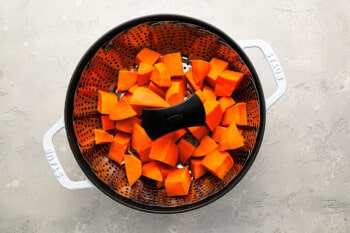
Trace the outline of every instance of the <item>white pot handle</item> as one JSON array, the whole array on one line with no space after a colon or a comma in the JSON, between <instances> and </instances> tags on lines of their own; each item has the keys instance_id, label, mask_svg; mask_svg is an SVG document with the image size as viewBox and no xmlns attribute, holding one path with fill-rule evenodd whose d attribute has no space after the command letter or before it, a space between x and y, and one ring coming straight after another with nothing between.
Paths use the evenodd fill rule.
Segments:
<instances>
[{"instance_id":1,"label":"white pot handle","mask_svg":"<svg viewBox=\"0 0 350 233\"><path fill-rule=\"evenodd\" d=\"M259 49L262 52L272 71L273 76L277 85L277 89L270 97L266 99L266 109L270 108L276 101L282 97L286 90L286 79L279 61L277 57L269 44L263 40L257 39L253 40L244 40L238 41L238 43L243 49L250 48L254 47Z\"/></svg>"},{"instance_id":2,"label":"white pot handle","mask_svg":"<svg viewBox=\"0 0 350 233\"><path fill-rule=\"evenodd\" d=\"M54 175L62 186L68 189L77 189L92 188L94 187L90 181L88 180L76 181L72 181L67 175L63 169L61 164L58 158L55 150L53 144L53 139L56 134L65 127L64 118L62 117L59 121L54 124L45 134L43 137L43 145L46 157Z\"/></svg>"}]
</instances>

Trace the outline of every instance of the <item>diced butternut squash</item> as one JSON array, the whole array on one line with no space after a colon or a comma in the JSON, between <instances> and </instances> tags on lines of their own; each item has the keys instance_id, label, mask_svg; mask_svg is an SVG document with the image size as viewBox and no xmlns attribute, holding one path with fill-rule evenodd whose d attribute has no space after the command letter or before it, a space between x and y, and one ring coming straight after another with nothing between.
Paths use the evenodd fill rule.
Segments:
<instances>
[{"instance_id":1,"label":"diced butternut squash","mask_svg":"<svg viewBox=\"0 0 350 233\"><path fill-rule=\"evenodd\" d=\"M222 136L227 129L227 127L222 126L218 125L214 130L212 133L212 139L216 142L220 142L222 137Z\"/></svg>"},{"instance_id":2,"label":"diced butternut squash","mask_svg":"<svg viewBox=\"0 0 350 233\"><path fill-rule=\"evenodd\" d=\"M237 102L230 96L223 96L218 99L220 105L222 109L222 112L225 112L227 108L232 106Z\"/></svg>"},{"instance_id":3,"label":"diced butternut squash","mask_svg":"<svg viewBox=\"0 0 350 233\"><path fill-rule=\"evenodd\" d=\"M182 77L184 74L182 63L182 59L180 51L175 53L172 53L166 54L162 57L161 61L168 69L171 77Z\"/></svg>"},{"instance_id":4,"label":"diced butternut squash","mask_svg":"<svg viewBox=\"0 0 350 233\"><path fill-rule=\"evenodd\" d=\"M105 90L98 90L97 110L101 115L101 129L94 129L88 143L95 142L97 144L110 143L110 149L107 157L124 167L129 186L134 186L141 176L154 180L157 188L165 188L166 195L171 197L187 195L191 186L191 178L195 180L199 179L209 172L222 180L235 165L233 159L227 151L239 148L243 151L250 150L245 144L245 137L249 138L248 132L236 127L247 125L247 102L236 103L232 96L244 77L245 74L228 69L229 63L223 60L213 57L209 62L198 59L191 60L191 68L184 74L181 52L162 54L148 48L143 48L136 55L136 69L122 70L122 66L114 68L120 72L108 78L116 78L115 83ZM166 108L181 103L191 94L195 94L200 98L205 110L205 125L188 127L176 130L160 137L153 142L141 125L143 108ZM119 63L123 63L118 54L107 55L101 49L99 56L106 57L106 61L118 59ZM90 90L87 86L78 88L79 93L92 95L97 88ZM200 46L200 40L196 40L194 47ZM106 92L114 90L117 86L117 92ZM100 72L96 70L102 77L104 71ZM128 38L133 40L133 36ZM238 173L240 169L236 169Z\"/></svg>"},{"instance_id":5,"label":"diced butternut squash","mask_svg":"<svg viewBox=\"0 0 350 233\"><path fill-rule=\"evenodd\" d=\"M109 152L108 157L119 164L121 164L129 146L130 144L130 136L127 135L123 133L117 133L114 138L111 144L111 146Z\"/></svg>"},{"instance_id":6,"label":"diced butternut squash","mask_svg":"<svg viewBox=\"0 0 350 233\"><path fill-rule=\"evenodd\" d=\"M220 59L214 58L212 58L209 63L210 63L210 70L207 76L206 80L210 86L214 87L215 88L217 78L220 73L228 68L228 64L227 62Z\"/></svg>"},{"instance_id":7,"label":"diced butternut squash","mask_svg":"<svg viewBox=\"0 0 350 233\"><path fill-rule=\"evenodd\" d=\"M222 115L223 115L220 105L218 101L209 99L204 103L204 107L206 115L206 124L212 132L218 125L219 125L222 119Z\"/></svg>"},{"instance_id":8,"label":"diced butternut squash","mask_svg":"<svg viewBox=\"0 0 350 233\"><path fill-rule=\"evenodd\" d=\"M157 181L161 181L163 180L161 172L159 163L154 161L152 161L150 162L144 163L142 167L142 175L153 180Z\"/></svg>"},{"instance_id":9,"label":"diced butternut squash","mask_svg":"<svg viewBox=\"0 0 350 233\"><path fill-rule=\"evenodd\" d=\"M137 115L137 113L129 104L126 99L122 98L118 103L116 107L111 111L110 115L109 115L111 120L117 120L115 121L127 119L128 118L133 117Z\"/></svg>"},{"instance_id":10,"label":"diced butternut squash","mask_svg":"<svg viewBox=\"0 0 350 233\"><path fill-rule=\"evenodd\" d=\"M151 159L149 157L150 152L151 148L149 147L150 148L141 149L137 151L138 154L140 159L142 162L143 163L151 161Z\"/></svg>"},{"instance_id":11,"label":"diced butternut squash","mask_svg":"<svg viewBox=\"0 0 350 233\"><path fill-rule=\"evenodd\" d=\"M171 166L175 166L177 162L178 158L178 150L177 146L174 141L174 135L171 133L163 136L153 141L152 144L151 150L149 156L150 159L158 161L167 164Z\"/></svg>"},{"instance_id":12,"label":"diced butternut squash","mask_svg":"<svg viewBox=\"0 0 350 233\"><path fill-rule=\"evenodd\" d=\"M116 94L114 93L102 91L99 90L98 93L98 100L97 111L102 114L108 114L112 111L111 110L115 108L118 102L118 99Z\"/></svg>"},{"instance_id":13,"label":"diced butternut squash","mask_svg":"<svg viewBox=\"0 0 350 233\"><path fill-rule=\"evenodd\" d=\"M177 169L178 168L174 167L164 164L159 164L160 166L160 170L162 175L162 179L164 180L160 181L157 181L157 188L165 187L165 180L168 174L173 171Z\"/></svg>"},{"instance_id":14,"label":"diced butternut squash","mask_svg":"<svg viewBox=\"0 0 350 233\"><path fill-rule=\"evenodd\" d=\"M184 79L179 79L172 81L170 87L167 89L165 98L167 102L171 105L175 105L179 103L183 102L186 94L186 88L185 84Z\"/></svg>"},{"instance_id":15,"label":"diced butternut squash","mask_svg":"<svg viewBox=\"0 0 350 233\"><path fill-rule=\"evenodd\" d=\"M202 162L203 158L192 158L189 160L189 164L192 175L195 178L193 179L197 179L201 177L205 174L206 174L208 170L202 165Z\"/></svg>"},{"instance_id":16,"label":"diced butternut squash","mask_svg":"<svg viewBox=\"0 0 350 233\"><path fill-rule=\"evenodd\" d=\"M136 123L135 122L133 129L131 137L131 145L133 149L134 149L140 154L141 151L144 152L148 149L148 153L152 145L152 141L147 134L145 130L140 124ZM144 161L142 158L140 159L143 161Z\"/></svg>"},{"instance_id":17,"label":"diced butternut squash","mask_svg":"<svg viewBox=\"0 0 350 233\"><path fill-rule=\"evenodd\" d=\"M239 102L241 103L236 103L236 104L226 109L223 116L222 123L220 123L224 126L227 126L231 124L231 122L235 122L237 125L246 126L248 122L247 121L247 115L246 106L246 102Z\"/></svg>"},{"instance_id":18,"label":"diced butternut squash","mask_svg":"<svg viewBox=\"0 0 350 233\"><path fill-rule=\"evenodd\" d=\"M115 127L115 121L111 120L109 116L110 115L101 115L101 117L102 129L107 131L110 130L114 129Z\"/></svg>"},{"instance_id":19,"label":"diced butternut squash","mask_svg":"<svg viewBox=\"0 0 350 233\"><path fill-rule=\"evenodd\" d=\"M188 131L184 128L180 129L179 129L175 131L174 132L174 139L175 143L177 141L184 136L187 132Z\"/></svg>"},{"instance_id":20,"label":"diced butternut squash","mask_svg":"<svg viewBox=\"0 0 350 233\"><path fill-rule=\"evenodd\" d=\"M169 87L171 84L171 78L170 73L167 67L162 63L155 63L153 71L150 77L150 80L154 82L156 84L161 87Z\"/></svg>"},{"instance_id":21,"label":"diced butternut squash","mask_svg":"<svg viewBox=\"0 0 350 233\"><path fill-rule=\"evenodd\" d=\"M131 117L123 120L120 120L115 122L115 128L118 132L119 131L127 133L132 133L133 129L135 123L141 124L141 120L139 118L135 117Z\"/></svg>"},{"instance_id":22,"label":"diced butternut squash","mask_svg":"<svg viewBox=\"0 0 350 233\"><path fill-rule=\"evenodd\" d=\"M137 72L133 71L125 70L119 70L118 79L118 85L117 83L118 92L126 91L130 89L130 88L136 84L137 78Z\"/></svg>"},{"instance_id":23,"label":"diced butternut squash","mask_svg":"<svg viewBox=\"0 0 350 233\"><path fill-rule=\"evenodd\" d=\"M136 61L138 64L142 62L147 64L152 65L156 63L159 58L160 58L161 54L155 51L148 48L143 48L136 56Z\"/></svg>"},{"instance_id":24,"label":"diced butternut squash","mask_svg":"<svg viewBox=\"0 0 350 233\"><path fill-rule=\"evenodd\" d=\"M191 156L195 150L196 149L194 145L193 145L185 139L183 137L178 143L177 145L178 149L178 159L181 164L185 164L185 163Z\"/></svg>"},{"instance_id":25,"label":"diced butternut squash","mask_svg":"<svg viewBox=\"0 0 350 233\"><path fill-rule=\"evenodd\" d=\"M194 80L193 73L193 72L190 68L190 70L188 70L185 74L186 79L189 84L193 90L194 91L201 90L203 88L204 82L205 81L201 81L197 82Z\"/></svg>"},{"instance_id":26,"label":"diced butternut squash","mask_svg":"<svg viewBox=\"0 0 350 233\"><path fill-rule=\"evenodd\" d=\"M135 90L140 86L137 84L134 85L128 89L128 92L132 94L136 91Z\"/></svg>"},{"instance_id":27,"label":"diced butternut squash","mask_svg":"<svg viewBox=\"0 0 350 233\"><path fill-rule=\"evenodd\" d=\"M123 158L124 158L126 174L128 181L129 185L131 186L141 177L142 171L142 164L141 162L136 156L132 155L124 155Z\"/></svg>"},{"instance_id":28,"label":"diced butternut squash","mask_svg":"<svg viewBox=\"0 0 350 233\"><path fill-rule=\"evenodd\" d=\"M140 62L137 72L137 85L141 86L144 85L148 84L150 81L150 77L152 73L153 69L153 66L149 64L142 62Z\"/></svg>"},{"instance_id":29,"label":"diced butternut squash","mask_svg":"<svg viewBox=\"0 0 350 233\"><path fill-rule=\"evenodd\" d=\"M203 105L206 99L201 89L199 89L195 91L195 93L199 98L201 101Z\"/></svg>"},{"instance_id":30,"label":"diced butternut squash","mask_svg":"<svg viewBox=\"0 0 350 233\"><path fill-rule=\"evenodd\" d=\"M231 96L232 94L239 85L242 80L244 77L244 73L237 72L229 70L225 70L219 74L216 81L215 90L215 94L218 96Z\"/></svg>"},{"instance_id":31,"label":"diced butternut squash","mask_svg":"<svg viewBox=\"0 0 350 233\"><path fill-rule=\"evenodd\" d=\"M95 129L93 130L94 134L94 139L96 144L98 144L109 143L113 141L113 136L104 130L100 129Z\"/></svg>"},{"instance_id":32,"label":"diced butternut squash","mask_svg":"<svg viewBox=\"0 0 350 233\"><path fill-rule=\"evenodd\" d=\"M239 131L235 123L236 122L232 122L223 134L219 143L219 148L222 150L229 150L236 149L240 147L244 146L244 139L242 135Z\"/></svg>"},{"instance_id":33,"label":"diced butternut squash","mask_svg":"<svg viewBox=\"0 0 350 233\"><path fill-rule=\"evenodd\" d=\"M170 106L170 104L157 94L146 87L140 86L135 91L130 100L130 104L148 107L153 107L157 108L168 107Z\"/></svg>"},{"instance_id":34,"label":"diced butternut squash","mask_svg":"<svg viewBox=\"0 0 350 233\"><path fill-rule=\"evenodd\" d=\"M202 161L202 165L211 173L220 179L224 179L225 176L229 170L233 167L234 163L234 162L231 156L228 152L224 151L221 151L217 149L205 156L203 160Z\"/></svg>"},{"instance_id":35,"label":"diced butternut squash","mask_svg":"<svg viewBox=\"0 0 350 233\"><path fill-rule=\"evenodd\" d=\"M151 81L149 84L148 88L152 91L157 94L164 99L165 99L166 92L166 88L162 87L159 87L158 85Z\"/></svg>"},{"instance_id":36,"label":"diced butternut squash","mask_svg":"<svg viewBox=\"0 0 350 233\"><path fill-rule=\"evenodd\" d=\"M184 167L173 171L168 174L165 180L165 186L166 194L169 196L178 196L187 195L190 187L191 185L191 178L188 169L188 167Z\"/></svg>"},{"instance_id":37,"label":"diced butternut squash","mask_svg":"<svg viewBox=\"0 0 350 233\"><path fill-rule=\"evenodd\" d=\"M217 148L218 148L218 144L208 135L205 135L200 142L199 146L195 148L195 149L193 152L192 157L202 157L211 152Z\"/></svg>"},{"instance_id":38,"label":"diced butternut squash","mask_svg":"<svg viewBox=\"0 0 350 233\"><path fill-rule=\"evenodd\" d=\"M210 132L209 131L207 127L205 126L191 126L193 127L188 127L188 129L195 138L199 141L206 135Z\"/></svg>"},{"instance_id":39,"label":"diced butternut squash","mask_svg":"<svg viewBox=\"0 0 350 233\"><path fill-rule=\"evenodd\" d=\"M208 85L204 85L202 91L204 98L205 101L210 99L212 100L216 100L217 97L215 93L214 89L213 89L209 86Z\"/></svg>"},{"instance_id":40,"label":"diced butternut squash","mask_svg":"<svg viewBox=\"0 0 350 233\"><path fill-rule=\"evenodd\" d=\"M193 74L193 78L196 84L197 83L203 83L206 77L209 72L210 68L210 63L206 61L198 59L194 60L192 60L191 63Z\"/></svg>"}]
</instances>

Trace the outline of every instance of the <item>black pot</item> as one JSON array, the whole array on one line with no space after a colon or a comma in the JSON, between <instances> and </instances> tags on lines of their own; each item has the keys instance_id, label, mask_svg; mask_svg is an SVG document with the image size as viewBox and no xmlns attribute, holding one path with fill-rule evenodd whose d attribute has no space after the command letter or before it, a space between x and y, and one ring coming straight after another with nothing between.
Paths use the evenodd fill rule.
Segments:
<instances>
[{"instance_id":1,"label":"black pot","mask_svg":"<svg viewBox=\"0 0 350 233\"><path fill-rule=\"evenodd\" d=\"M64 117L50 129L44 137L44 146L47 158L56 176L62 185L68 188L84 188L91 187L91 184L116 201L132 208L148 212L159 213L172 213L188 211L204 206L220 198L234 187L245 175L255 160L262 142L265 128L266 110L265 99L258 75L242 47L256 47L260 48L270 65L278 87L276 93L267 100L268 107L281 97L285 90L286 86L284 75L278 61L271 48L264 42L260 40L237 42L232 39L222 31L207 23L193 18L175 15L152 15L131 20L116 27L104 35L94 43L82 58L76 68L69 84L66 97ZM211 57L217 57L227 61L231 69L237 70L245 73L245 78L233 95L235 101L247 101L248 126L242 128L246 144L244 148L229 151L236 164L223 181L209 174L198 181L193 182L189 195L184 197L167 197L146 179L139 182L132 187L128 186L123 168L111 161L105 156L108 151L108 146L95 145L92 143L82 146L82 141L92 133L91 129L99 124L96 115L96 89L102 89L112 91L117 87L110 77L121 68L129 69L133 67L136 53L143 47L149 47L163 54L179 51L189 59L201 58L208 61ZM73 182L67 177L60 164L52 144L52 136L65 125L69 143L74 156L82 170L87 177L88 181ZM109 49L113 48L121 59L117 61L102 62L97 59L91 59L102 49ZM100 79L84 77L84 73L91 64L98 66ZM104 78L102 74L106 74Z\"/></svg>"}]
</instances>

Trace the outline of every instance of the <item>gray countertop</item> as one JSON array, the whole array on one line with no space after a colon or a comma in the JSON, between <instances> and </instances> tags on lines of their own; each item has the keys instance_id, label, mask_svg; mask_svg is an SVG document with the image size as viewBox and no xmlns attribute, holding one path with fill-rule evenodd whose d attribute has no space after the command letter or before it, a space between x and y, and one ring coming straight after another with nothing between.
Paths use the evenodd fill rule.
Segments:
<instances>
[{"instance_id":1,"label":"gray countertop","mask_svg":"<svg viewBox=\"0 0 350 233\"><path fill-rule=\"evenodd\" d=\"M0 233L27 232L249 232L255 233L268 232L280 233L285 232L350 232L350 105L350 2L345 0L328 1L314 0L280 1L275 0L261 1L172 1L126 0L118 1L49 1L18 0L0 2L0 222ZM223 30L235 40L260 38L270 43L280 60L288 82L286 94L267 111L267 119L264 140L256 160L248 173L238 185L223 197L211 204L193 211L179 214L163 215L140 212L116 203L97 189L68 190L59 185L48 165L41 143L44 134L63 114L66 91L72 74L79 60L92 43L110 29L132 18L155 13L175 13L199 18ZM60 131L54 142L67 173L73 180L83 180L84 176L72 156L64 131ZM275 87L266 64L254 49L248 52L257 68L267 97L273 92Z\"/></svg>"}]
</instances>

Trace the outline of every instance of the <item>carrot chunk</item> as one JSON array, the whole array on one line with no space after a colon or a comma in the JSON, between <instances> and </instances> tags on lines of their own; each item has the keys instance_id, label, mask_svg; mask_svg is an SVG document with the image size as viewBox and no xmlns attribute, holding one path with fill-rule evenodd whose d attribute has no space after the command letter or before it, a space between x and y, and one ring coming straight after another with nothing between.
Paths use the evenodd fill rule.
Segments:
<instances>
[{"instance_id":1,"label":"carrot chunk","mask_svg":"<svg viewBox=\"0 0 350 233\"><path fill-rule=\"evenodd\" d=\"M130 100L130 104L143 106L150 107L160 107L160 108L164 107L168 107L171 105L167 102L157 94L146 87L140 86L135 91Z\"/></svg>"},{"instance_id":2,"label":"carrot chunk","mask_svg":"<svg viewBox=\"0 0 350 233\"><path fill-rule=\"evenodd\" d=\"M202 165L211 173L220 179L224 179L225 176L229 170L233 167L234 163L234 162L231 156L228 152L224 151L221 151L217 149L205 156L203 160L202 161Z\"/></svg>"},{"instance_id":3,"label":"carrot chunk","mask_svg":"<svg viewBox=\"0 0 350 233\"><path fill-rule=\"evenodd\" d=\"M160 58L161 54L155 51L148 48L143 48L136 56L136 62L139 64L141 62L151 65L152 65L157 62L158 59Z\"/></svg>"},{"instance_id":4,"label":"carrot chunk","mask_svg":"<svg viewBox=\"0 0 350 233\"><path fill-rule=\"evenodd\" d=\"M127 135L122 133L117 133L114 138L111 144L111 146L109 152L108 157L119 164L121 164L123 160L124 156L124 155L127 151L128 148L130 144L130 136Z\"/></svg>"},{"instance_id":5,"label":"carrot chunk","mask_svg":"<svg viewBox=\"0 0 350 233\"><path fill-rule=\"evenodd\" d=\"M214 58L212 58L209 63L210 63L210 70L207 76L206 80L210 86L214 87L215 88L217 78L219 74L223 71L228 68L228 64L227 62L220 59Z\"/></svg>"},{"instance_id":6,"label":"carrot chunk","mask_svg":"<svg viewBox=\"0 0 350 233\"><path fill-rule=\"evenodd\" d=\"M154 161L152 161L150 162L144 163L142 167L142 175L146 177L157 181L161 181L163 180L161 172L159 163Z\"/></svg>"},{"instance_id":7,"label":"carrot chunk","mask_svg":"<svg viewBox=\"0 0 350 233\"><path fill-rule=\"evenodd\" d=\"M118 91L126 91L130 89L130 88L136 84L137 78L137 72L133 71L125 70L119 70L118 79L118 83L117 85Z\"/></svg>"},{"instance_id":8,"label":"carrot chunk","mask_svg":"<svg viewBox=\"0 0 350 233\"><path fill-rule=\"evenodd\" d=\"M229 70L225 70L219 74L216 81L215 90L215 94L218 96L231 96L232 94L239 85L242 80L244 76L244 73L237 72Z\"/></svg>"},{"instance_id":9,"label":"carrot chunk","mask_svg":"<svg viewBox=\"0 0 350 233\"><path fill-rule=\"evenodd\" d=\"M131 186L141 177L142 171L142 164L140 160L135 156L131 155L124 155L123 158L124 158L126 174L128 181L129 185Z\"/></svg>"},{"instance_id":10,"label":"carrot chunk","mask_svg":"<svg viewBox=\"0 0 350 233\"><path fill-rule=\"evenodd\" d=\"M168 174L165 180L165 186L166 194L169 196L178 196L187 195L190 187L191 185L191 178L188 169L188 167L184 167L173 171Z\"/></svg>"},{"instance_id":11,"label":"carrot chunk","mask_svg":"<svg viewBox=\"0 0 350 233\"><path fill-rule=\"evenodd\" d=\"M108 114L112 111L111 110L115 108L118 102L118 99L116 94L115 93L107 92L99 90L98 93L98 102L97 111L101 113L102 114Z\"/></svg>"},{"instance_id":12,"label":"carrot chunk","mask_svg":"<svg viewBox=\"0 0 350 233\"><path fill-rule=\"evenodd\" d=\"M204 107L206 114L206 123L210 130L212 131L218 126L221 121L222 117L223 114L220 106L218 101L209 99L204 103Z\"/></svg>"},{"instance_id":13,"label":"carrot chunk","mask_svg":"<svg viewBox=\"0 0 350 233\"><path fill-rule=\"evenodd\" d=\"M206 174L208 170L202 165L202 162L203 158L192 158L189 160L189 164L192 175L195 178L193 179L197 179L199 178L205 174Z\"/></svg>"}]
</instances>

